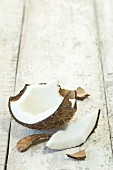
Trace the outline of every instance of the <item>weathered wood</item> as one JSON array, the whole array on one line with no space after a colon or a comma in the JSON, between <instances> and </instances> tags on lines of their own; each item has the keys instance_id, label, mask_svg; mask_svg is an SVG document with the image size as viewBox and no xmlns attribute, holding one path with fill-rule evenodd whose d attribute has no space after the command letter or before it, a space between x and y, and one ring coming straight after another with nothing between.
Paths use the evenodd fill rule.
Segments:
<instances>
[{"instance_id":1,"label":"weathered wood","mask_svg":"<svg viewBox=\"0 0 113 170\"><path fill-rule=\"evenodd\" d=\"M113 1L111 0L105 1L107 0L97 0L95 4L96 5L97 17L97 21L99 34L100 44L100 48L102 63L103 67L104 79L105 85L106 99L108 110L108 114L110 129L111 133L112 147L113 150L113 13Z\"/></svg>"},{"instance_id":2,"label":"weathered wood","mask_svg":"<svg viewBox=\"0 0 113 170\"><path fill-rule=\"evenodd\" d=\"M17 170L29 170L33 169L44 170L73 170L75 169L80 170L89 169L93 170L98 169L112 169L112 156L110 136L104 92L101 66L100 61L97 30L96 25L94 5L92 0L71 0L67 1L63 0L43 0L41 1L34 0L30 1L27 1L26 12L23 35L20 56L17 78L17 85L16 92L20 90L24 85L26 83L31 83L44 82L54 78L58 78L64 88L71 88L75 89L75 87L80 86L84 87L91 96L84 101L78 102L78 110L76 114L77 120L94 110L98 108L102 110L98 128L92 136L87 141L83 146L58 152L52 151L44 147L45 143L34 146L24 153L20 153L15 147L17 141L23 137L36 132L37 131L30 130L18 124L13 120L12 123L11 133L10 148L8 163L8 170L16 169ZM72 160L66 157L66 154L77 152L79 149L86 150L87 157L84 161L80 162Z\"/></svg>"},{"instance_id":3,"label":"weathered wood","mask_svg":"<svg viewBox=\"0 0 113 170\"><path fill-rule=\"evenodd\" d=\"M13 1L5 0L0 0L0 170L3 170L5 166L7 154L8 141L10 124L10 120L11 118L9 114L7 105L8 101L8 97L14 92L14 87L16 68L17 58L18 54L18 50L20 35L22 16L23 6L23 2L19 0L11 0Z\"/></svg>"}]
</instances>

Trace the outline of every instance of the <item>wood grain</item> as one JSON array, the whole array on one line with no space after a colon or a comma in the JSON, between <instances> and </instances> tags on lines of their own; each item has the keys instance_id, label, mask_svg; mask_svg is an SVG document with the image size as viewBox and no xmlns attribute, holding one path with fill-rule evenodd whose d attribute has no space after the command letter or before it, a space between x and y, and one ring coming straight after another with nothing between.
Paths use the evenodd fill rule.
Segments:
<instances>
[{"instance_id":1,"label":"wood grain","mask_svg":"<svg viewBox=\"0 0 113 170\"><path fill-rule=\"evenodd\" d=\"M0 0L0 170L3 170L5 166L7 154L8 143L10 123L10 118L11 118L9 114L7 105L9 96L13 94L14 92L15 75L16 71L16 66L18 53L18 49L20 36L21 24L22 18L23 2L19 0L12 0L12 3L8 0Z\"/></svg>"},{"instance_id":2,"label":"wood grain","mask_svg":"<svg viewBox=\"0 0 113 170\"><path fill-rule=\"evenodd\" d=\"M106 1L98 0L100 1L96 1L96 2L97 18L98 29L99 33L100 45L101 58L103 67L103 74L105 86L106 97L106 101L108 108L107 113L108 111L109 124L111 133L112 147L112 151L113 149L113 46L113 16L112 12L113 8L113 1L111 0Z\"/></svg>"},{"instance_id":3,"label":"wood grain","mask_svg":"<svg viewBox=\"0 0 113 170\"><path fill-rule=\"evenodd\" d=\"M10 149L8 163L8 170L16 169L17 170L38 170L61 170L80 170L88 169L93 170L97 169L100 170L112 169L112 156L110 136L104 90L103 87L104 87L101 67L96 20L93 0L66 0L43 0L41 1L34 0L30 1L27 1L25 19L21 48L18 67L16 93L23 87L25 83L30 83L45 82L53 78L59 79L61 85L65 88L70 89L74 89L79 86L83 87L91 96L84 101L78 101L78 110L75 118L79 120L86 115L99 107L102 111L98 127L94 134L90 137L84 145L80 147L57 152L45 148L45 143L34 146L24 153L20 154L15 147L17 141L27 135L35 133L35 131L27 129L18 124L13 120L12 123L11 132ZM79 151L79 149L86 150L87 156L84 162L80 162L68 159L65 155Z\"/></svg>"}]
</instances>

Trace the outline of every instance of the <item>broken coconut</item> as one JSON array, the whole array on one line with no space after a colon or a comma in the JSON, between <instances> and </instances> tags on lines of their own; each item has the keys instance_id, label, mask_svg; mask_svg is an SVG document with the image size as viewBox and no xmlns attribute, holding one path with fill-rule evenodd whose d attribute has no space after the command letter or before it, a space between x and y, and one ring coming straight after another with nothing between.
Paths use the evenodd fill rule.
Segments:
<instances>
[{"instance_id":1,"label":"broken coconut","mask_svg":"<svg viewBox=\"0 0 113 170\"><path fill-rule=\"evenodd\" d=\"M80 145L84 143L87 139L94 131L97 126L99 118L100 112L100 110L99 110L97 111L96 111L88 115L79 122L75 122L67 126L68 127L64 130L60 130L58 131L54 134L52 136L47 143L46 146L52 149L59 150L75 147Z\"/></svg>"},{"instance_id":2,"label":"broken coconut","mask_svg":"<svg viewBox=\"0 0 113 170\"><path fill-rule=\"evenodd\" d=\"M75 101L76 95L76 91L68 91L66 95L60 93L63 91L59 85L57 80L52 80L48 83L43 83L35 85L27 85L22 89L18 95L9 98L9 109L11 114L16 121L24 126L25 126L32 129L40 129L38 130L44 129L55 128L68 122L73 116L76 110L76 99ZM69 99L71 98L74 102L74 106L72 108L72 103Z\"/></svg>"}]
</instances>

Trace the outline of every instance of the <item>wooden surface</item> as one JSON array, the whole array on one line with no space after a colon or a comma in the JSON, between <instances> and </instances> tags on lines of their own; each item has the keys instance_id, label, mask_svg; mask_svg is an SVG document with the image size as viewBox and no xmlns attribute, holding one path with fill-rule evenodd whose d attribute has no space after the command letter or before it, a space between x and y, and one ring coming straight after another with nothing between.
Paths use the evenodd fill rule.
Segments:
<instances>
[{"instance_id":1,"label":"wooden surface","mask_svg":"<svg viewBox=\"0 0 113 170\"><path fill-rule=\"evenodd\" d=\"M113 79L113 58L112 54L113 34L113 16L112 14L113 4L112 0L47 0L29 0L25 1L21 0L13 0L9 2L8 0L0 0L0 66L1 70L0 83L0 101L1 105L0 110L0 170L60 170L113 170L113 161L112 152L113 146L112 142L113 134L113 115L112 117L113 105L112 101L113 97L113 89L112 85ZM35 83L48 81L53 78L59 79L61 85L66 88L76 88L78 85L84 87L92 96L84 101L78 103L78 110L75 118L80 119L94 110L99 108L102 110L98 128L93 135L89 138L85 144L80 147L57 152L45 148L45 142L41 144L34 146L24 153L20 153L15 147L18 140L27 135L41 132L28 129L18 124L12 119L10 124L10 115L7 106L7 101L9 96L17 93L21 89L22 89L25 83ZM80 150L81 149L86 149L87 158L83 161L76 161L66 157L66 153L72 153Z\"/></svg>"},{"instance_id":2,"label":"wooden surface","mask_svg":"<svg viewBox=\"0 0 113 170\"><path fill-rule=\"evenodd\" d=\"M18 50L20 38L20 34L22 18L23 8L23 2L19 0L12 0L12 5L11 5L9 0L0 0L0 170L3 170L7 161L7 157L8 145L10 133L10 117L7 105L9 95L12 95L14 92L15 83L16 69L17 60L18 54Z\"/></svg>"},{"instance_id":3,"label":"wooden surface","mask_svg":"<svg viewBox=\"0 0 113 170\"><path fill-rule=\"evenodd\" d=\"M113 14L112 16L113 1L111 0L105 1L104 4L102 0L100 0L96 2L97 10L98 10L97 15L98 28L99 32L100 44L100 49L102 60L103 69L104 85L106 95L107 109L109 122L110 130L111 134L112 148L113 149L113 113L113 93L112 95L113 87L113 52L112 48L113 40Z\"/></svg>"}]
</instances>

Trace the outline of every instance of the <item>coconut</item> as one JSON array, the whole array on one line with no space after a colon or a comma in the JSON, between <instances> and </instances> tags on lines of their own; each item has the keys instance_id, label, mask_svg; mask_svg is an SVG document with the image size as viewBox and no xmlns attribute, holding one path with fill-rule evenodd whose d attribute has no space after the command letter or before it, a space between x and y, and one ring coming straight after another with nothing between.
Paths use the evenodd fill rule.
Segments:
<instances>
[{"instance_id":1,"label":"coconut","mask_svg":"<svg viewBox=\"0 0 113 170\"><path fill-rule=\"evenodd\" d=\"M52 136L47 143L46 146L50 148L51 149L60 150L75 147L80 145L83 144L94 131L96 128L98 123L100 112L100 110L96 111L95 111L92 113L83 118L78 122L74 122L68 125L66 129L57 131L56 133L52 135Z\"/></svg>"},{"instance_id":2,"label":"coconut","mask_svg":"<svg viewBox=\"0 0 113 170\"><path fill-rule=\"evenodd\" d=\"M55 128L68 122L73 116L76 110L76 91L69 91L65 94L66 95L62 94L62 90L57 80L51 80L50 82L46 83L42 83L34 85L32 85L26 84L24 88L22 89L18 95L9 98L9 109L11 114L16 121L22 125L32 129L39 129L37 130L46 129ZM74 101L74 105L72 105L72 101L70 101L70 97Z\"/></svg>"}]
</instances>

